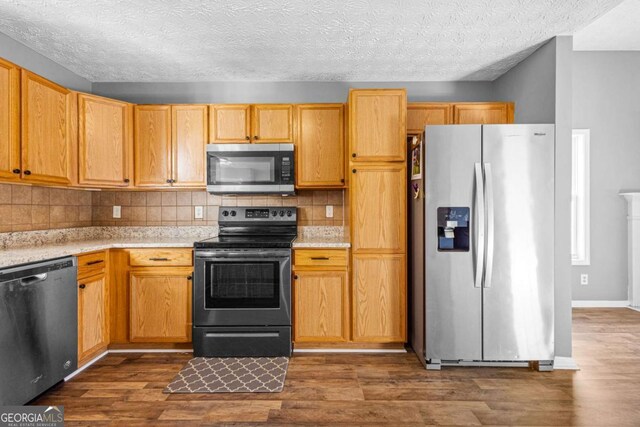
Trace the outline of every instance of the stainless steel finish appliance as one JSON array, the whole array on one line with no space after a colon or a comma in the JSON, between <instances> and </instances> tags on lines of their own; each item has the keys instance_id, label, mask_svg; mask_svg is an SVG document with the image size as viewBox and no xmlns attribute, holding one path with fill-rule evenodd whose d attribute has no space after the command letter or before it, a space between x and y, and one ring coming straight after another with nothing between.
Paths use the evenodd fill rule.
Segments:
<instances>
[{"instance_id":1,"label":"stainless steel finish appliance","mask_svg":"<svg viewBox=\"0 0 640 427\"><path fill-rule=\"evenodd\" d=\"M0 271L0 405L23 405L52 386L77 369L77 294L76 281L77 271L74 258L68 257L43 262L7 268Z\"/></svg>"},{"instance_id":2,"label":"stainless steel finish appliance","mask_svg":"<svg viewBox=\"0 0 640 427\"><path fill-rule=\"evenodd\" d=\"M216 194L293 194L295 178L294 155L294 144L264 144L207 144L207 191Z\"/></svg>"},{"instance_id":3,"label":"stainless steel finish appliance","mask_svg":"<svg viewBox=\"0 0 640 427\"><path fill-rule=\"evenodd\" d=\"M193 305L193 332L194 356L217 356L289 356L291 352L291 247L297 232L297 213L294 207L222 207L219 214L220 236L195 243L195 259Z\"/></svg>"},{"instance_id":4,"label":"stainless steel finish appliance","mask_svg":"<svg viewBox=\"0 0 640 427\"><path fill-rule=\"evenodd\" d=\"M424 227L424 255L413 259L413 288L424 288L425 314L414 322L414 330L425 338L414 340L414 348L428 368L439 369L442 363L539 361L540 370L552 369L554 348L554 125L484 125L428 126L425 131L424 165L425 171L423 206L413 205L413 212L419 225L413 225L419 233Z\"/></svg>"}]
</instances>

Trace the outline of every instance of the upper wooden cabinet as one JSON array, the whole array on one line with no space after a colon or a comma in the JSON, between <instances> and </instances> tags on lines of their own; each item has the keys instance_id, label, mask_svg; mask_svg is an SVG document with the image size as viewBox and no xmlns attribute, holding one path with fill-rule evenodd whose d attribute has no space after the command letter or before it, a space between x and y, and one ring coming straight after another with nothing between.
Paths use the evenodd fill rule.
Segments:
<instances>
[{"instance_id":1,"label":"upper wooden cabinet","mask_svg":"<svg viewBox=\"0 0 640 427\"><path fill-rule=\"evenodd\" d=\"M20 68L9 62L0 59L0 178L11 180L19 180L21 172L20 159Z\"/></svg>"},{"instance_id":2,"label":"upper wooden cabinet","mask_svg":"<svg viewBox=\"0 0 640 427\"><path fill-rule=\"evenodd\" d=\"M478 103L469 103L455 104L453 107L453 124L506 124L513 123L514 119L514 103L492 102L480 102Z\"/></svg>"},{"instance_id":3,"label":"upper wooden cabinet","mask_svg":"<svg viewBox=\"0 0 640 427\"><path fill-rule=\"evenodd\" d=\"M95 187L129 187L133 172L133 148L132 139L133 108L131 104L86 94L78 94L79 135L78 140L78 184Z\"/></svg>"},{"instance_id":4,"label":"upper wooden cabinet","mask_svg":"<svg viewBox=\"0 0 640 427\"><path fill-rule=\"evenodd\" d=\"M296 140L296 184L298 188L331 187L344 187L345 183L344 175L345 171L344 154L344 104L307 104L296 106L297 135Z\"/></svg>"},{"instance_id":5,"label":"upper wooden cabinet","mask_svg":"<svg viewBox=\"0 0 640 427\"><path fill-rule=\"evenodd\" d=\"M74 159L71 134L72 118L77 112L72 110L71 92L67 89L26 70L22 70L21 94L22 108L21 120L22 126L22 180L58 184L70 184L72 180L72 163Z\"/></svg>"},{"instance_id":6,"label":"upper wooden cabinet","mask_svg":"<svg viewBox=\"0 0 640 427\"><path fill-rule=\"evenodd\" d=\"M288 104L266 104L264 105L252 105L252 140L256 143L293 143L293 106Z\"/></svg>"},{"instance_id":7,"label":"upper wooden cabinet","mask_svg":"<svg viewBox=\"0 0 640 427\"><path fill-rule=\"evenodd\" d=\"M134 169L135 185L139 187L205 187L205 153L207 138L207 105L140 105L135 107L135 127L134 138L135 156Z\"/></svg>"},{"instance_id":8,"label":"upper wooden cabinet","mask_svg":"<svg viewBox=\"0 0 640 427\"><path fill-rule=\"evenodd\" d=\"M366 161L406 161L406 117L407 113L406 94L405 89L352 89L349 94L350 150L351 160L355 162Z\"/></svg>"},{"instance_id":9,"label":"upper wooden cabinet","mask_svg":"<svg viewBox=\"0 0 640 427\"><path fill-rule=\"evenodd\" d=\"M206 185L206 147L208 135L207 119L208 113L206 105L174 105L171 110L172 114L172 186L177 187L197 187Z\"/></svg>"},{"instance_id":10,"label":"upper wooden cabinet","mask_svg":"<svg viewBox=\"0 0 640 427\"><path fill-rule=\"evenodd\" d=\"M171 107L167 105L139 105L135 107L134 158L134 174L136 187L159 187L171 185Z\"/></svg>"},{"instance_id":11,"label":"upper wooden cabinet","mask_svg":"<svg viewBox=\"0 0 640 427\"><path fill-rule=\"evenodd\" d=\"M404 164L391 163L382 165L357 165L352 171L350 193L351 191L351 215L352 247L354 252L381 253L404 253L406 249L406 168Z\"/></svg>"},{"instance_id":12,"label":"upper wooden cabinet","mask_svg":"<svg viewBox=\"0 0 640 427\"><path fill-rule=\"evenodd\" d=\"M243 104L215 104L210 106L210 134L209 139L211 143L290 143L294 142L293 121L293 105L287 104L259 104L255 105Z\"/></svg>"},{"instance_id":13,"label":"upper wooden cabinet","mask_svg":"<svg viewBox=\"0 0 640 427\"><path fill-rule=\"evenodd\" d=\"M420 102L418 103L408 103L407 110L407 133L422 133L426 125L446 125L452 123L452 114L453 108L451 104L441 103L432 103Z\"/></svg>"},{"instance_id":14,"label":"upper wooden cabinet","mask_svg":"<svg viewBox=\"0 0 640 427\"><path fill-rule=\"evenodd\" d=\"M209 113L210 139L210 143L249 143L251 138L251 124L250 115L251 106L247 104L222 104L220 105L211 105Z\"/></svg>"}]
</instances>

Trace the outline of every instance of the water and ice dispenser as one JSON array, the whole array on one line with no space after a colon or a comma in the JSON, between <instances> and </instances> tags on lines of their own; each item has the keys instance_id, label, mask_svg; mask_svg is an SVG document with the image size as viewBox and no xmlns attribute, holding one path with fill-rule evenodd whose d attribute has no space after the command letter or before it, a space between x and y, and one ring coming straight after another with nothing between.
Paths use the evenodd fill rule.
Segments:
<instances>
[{"instance_id":1,"label":"water and ice dispenser","mask_svg":"<svg viewBox=\"0 0 640 427\"><path fill-rule=\"evenodd\" d=\"M438 207L437 212L438 242L438 251L446 251L469 252L469 229L470 209L467 207Z\"/></svg>"}]
</instances>

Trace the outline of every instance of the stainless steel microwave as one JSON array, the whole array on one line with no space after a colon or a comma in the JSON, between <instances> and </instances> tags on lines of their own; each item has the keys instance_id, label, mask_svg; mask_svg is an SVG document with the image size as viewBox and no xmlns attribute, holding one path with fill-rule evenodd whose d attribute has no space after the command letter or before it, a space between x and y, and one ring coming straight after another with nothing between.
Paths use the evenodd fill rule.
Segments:
<instances>
[{"instance_id":1,"label":"stainless steel microwave","mask_svg":"<svg viewBox=\"0 0 640 427\"><path fill-rule=\"evenodd\" d=\"M207 191L214 194L294 194L294 144L207 144Z\"/></svg>"}]
</instances>

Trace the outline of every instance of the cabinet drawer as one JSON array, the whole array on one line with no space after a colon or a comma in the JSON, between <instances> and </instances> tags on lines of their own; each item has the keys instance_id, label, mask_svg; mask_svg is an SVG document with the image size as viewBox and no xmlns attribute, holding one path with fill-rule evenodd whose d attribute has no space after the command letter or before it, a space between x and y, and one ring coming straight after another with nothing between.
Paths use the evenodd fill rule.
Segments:
<instances>
[{"instance_id":1,"label":"cabinet drawer","mask_svg":"<svg viewBox=\"0 0 640 427\"><path fill-rule=\"evenodd\" d=\"M328 266L333 267L346 267L348 263L347 250L343 249L296 249L294 252L294 263L295 267L305 266L316 267Z\"/></svg>"},{"instance_id":2,"label":"cabinet drawer","mask_svg":"<svg viewBox=\"0 0 640 427\"><path fill-rule=\"evenodd\" d=\"M106 259L107 255L106 251L99 251L101 252L96 252L78 256L78 278L85 278L89 276L101 274L105 274L106 264Z\"/></svg>"},{"instance_id":3,"label":"cabinet drawer","mask_svg":"<svg viewBox=\"0 0 640 427\"><path fill-rule=\"evenodd\" d=\"M192 253L192 249L153 249L133 249L129 250L130 260L130 266L193 266Z\"/></svg>"}]
</instances>

